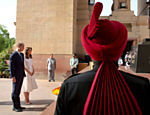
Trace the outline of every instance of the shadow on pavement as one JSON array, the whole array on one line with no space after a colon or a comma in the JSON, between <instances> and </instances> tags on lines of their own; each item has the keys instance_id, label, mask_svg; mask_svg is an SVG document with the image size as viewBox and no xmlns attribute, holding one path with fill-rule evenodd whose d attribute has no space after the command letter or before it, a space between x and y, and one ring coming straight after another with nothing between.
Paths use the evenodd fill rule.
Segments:
<instances>
[{"instance_id":1,"label":"shadow on pavement","mask_svg":"<svg viewBox=\"0 0 150 115\"><path fill-rule=\"evenodd\" d=\"M35 105L49 105L55 100L50 100L52 99L48 100L31 100L32 104L30 104L34 106ZM26 105L24 101L20 104L25 105Z\"/></svg>"},{"instance_id":2,"label":"shadow on pavement","mask_svg":"<svg viewBox=\"0 0 150 115\"><path fill-rule=\"evenodd\" d=\"M21 102L21 106L25 107L24 106L27 108L22 111L44 111L50 104L54 102L54 100L31 100L32 104L30 105L26 105L24 101ZM10 101L3 101L5 102L0 102L0 105L12 105L12 102Z\"/></svg>"},{"instance_id":3,"label":"shadow on pavement","mask_svg":"<svg viewBox=\"0 0 150 115\"><path fill-rule=\"evenodd\" d=\"M48 105L44 107L27 107L29 108L25 107L27 108L22 111L44 111Z\"/></svg>"}]
</instances>

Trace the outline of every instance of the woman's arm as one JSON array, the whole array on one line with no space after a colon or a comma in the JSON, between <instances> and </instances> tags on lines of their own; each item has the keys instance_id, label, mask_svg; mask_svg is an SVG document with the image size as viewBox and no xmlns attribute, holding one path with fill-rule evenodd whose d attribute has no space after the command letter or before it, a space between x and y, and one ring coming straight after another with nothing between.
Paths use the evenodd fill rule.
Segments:
<instances>
[{"instance_id":1,"label":"woman's arm","mask_svg":"<svg viewBox=\"0 0 150 115\"><path fill-rule=\"evenodd\" d=\"M32 64L32 76L34 73L34 66Z\"/></svg>"},{"instance_id":2,"label":"woman's arm","mask_svg":"<svg viewBox=\"0 0 150 115\"><path fill-rule=\"evenodd\" d=\"M32 76L32 73L25 67L24 67L27 73L31 76Z\"/></svg>"}]
</instances>

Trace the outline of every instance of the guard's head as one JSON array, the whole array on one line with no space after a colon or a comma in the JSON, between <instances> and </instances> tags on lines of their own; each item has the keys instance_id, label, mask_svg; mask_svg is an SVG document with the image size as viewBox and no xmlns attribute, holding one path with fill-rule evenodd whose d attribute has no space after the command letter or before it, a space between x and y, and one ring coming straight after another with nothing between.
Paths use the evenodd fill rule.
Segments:
<instances>
[{"instance_id":1,"label":"guard's head","mask_svg":"<svg viewBox=\"0 0 150 115\"><path fill-rule=\"evenodd\" d=\"M82 34L81 40L84 47L86 51L91 57L92 59L97 61L106 60L114 61L118 60L122 53L126 45L127 41L127 32L126 28L122 23L115 21L111 21L107 19L99 19L99 17L101 13L103 7L102 3L98 2L97 2L94 7L91 18L90 23L83 29Z\"/></svg>"}]
</instances>

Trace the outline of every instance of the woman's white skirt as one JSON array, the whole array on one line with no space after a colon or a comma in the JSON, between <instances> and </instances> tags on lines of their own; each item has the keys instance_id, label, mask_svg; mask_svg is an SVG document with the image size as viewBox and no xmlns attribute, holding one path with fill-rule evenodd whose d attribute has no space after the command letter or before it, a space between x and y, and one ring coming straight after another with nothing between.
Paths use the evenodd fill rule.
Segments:
<instances>
[{"instance_id":1,"label":"woman's white skirt","mask_svg":"<svg viewBox=\"0 0 150 115\"><path fill-rule=\"evenodd\" d=\"M34 89L37 89L38 87L36 82L34 76L29 76L28 74L25 78L24 76L23 85L23 92L30 92Z\"/></svg>"}]
</instances>

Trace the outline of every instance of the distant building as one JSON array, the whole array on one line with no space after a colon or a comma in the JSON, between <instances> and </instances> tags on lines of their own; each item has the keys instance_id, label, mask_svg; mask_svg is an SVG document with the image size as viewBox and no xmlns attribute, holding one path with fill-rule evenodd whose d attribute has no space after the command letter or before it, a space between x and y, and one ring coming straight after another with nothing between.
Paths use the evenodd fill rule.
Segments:
<instances>
[{"instance_id":1,"label":"distant building","mask_svg":"<svg viewBox=\"0 0 150 115\"><path fill-rule=\"evenodd\" d=\"M144 15L135 16L133 11L131 11L130 6L130 4L131 0L113 0L112 11L112 15L110 16L105 16L100 18L104 18L112 20L116 20L122 22L126 27L128 31L128 43L126 49L127 51L131 50L131 46L134 45L135 45L140 42L144 39L149 37L148 20L148 16L143 14ZM142 9L141 6L140 8ZM137 6L139 7L139 5ZM139 12L139 8L138 9ZM138 2L139 4L139 1ZM145 3L146 5L146 2Z\"/></svg>"}]
</instances>

